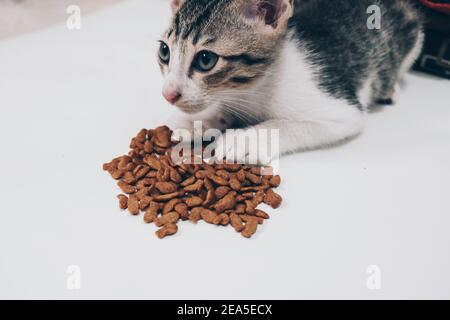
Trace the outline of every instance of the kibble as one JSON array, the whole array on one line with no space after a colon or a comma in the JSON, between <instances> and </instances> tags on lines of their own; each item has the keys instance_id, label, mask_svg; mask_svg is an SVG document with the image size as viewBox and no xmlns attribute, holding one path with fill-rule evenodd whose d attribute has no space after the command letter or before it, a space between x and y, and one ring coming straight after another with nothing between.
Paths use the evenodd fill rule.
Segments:
<instances>
[{"instance_id":1,"label":"kibble","mask_svg":"<svg viewBox=\"0 0 450 320\"><path fill-rule=\"evenodd\" d=\"M177 222L188 220L195 223L201 220L209 224L220 226L231 226L244 237L249 238L255 234L259 225L270 218L269 214L257 208L262 202L275 209L281 206L282 197L271 189L281 185L281 178L277 175L263 176L261 166L252 166L237 164L218 164L212 165L204 163L192 165L185 163L175 165L172 161L170 155L171 149L177 142L171 141L172 132L168 127L163 126L150 130L142 129L131 141L129 154L119 157L103 165L103 170L107 171L117 182L122 193L117 196L120 209L127 210L133 215L138 215L141 211L145 212L143 218L146 223L152 223L161 228L156 231L157 237L162 238L175 234L178 230Z\"/></svg>"}]
</instances>

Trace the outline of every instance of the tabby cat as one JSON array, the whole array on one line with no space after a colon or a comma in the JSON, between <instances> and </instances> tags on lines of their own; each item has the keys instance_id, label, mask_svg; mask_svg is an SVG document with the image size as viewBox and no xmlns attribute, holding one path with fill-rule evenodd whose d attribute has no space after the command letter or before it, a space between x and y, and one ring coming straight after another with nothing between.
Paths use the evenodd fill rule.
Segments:
<instances>
[{"instance_id":1,"label":"tabby cat","mask_svg":"<svg viewBox=\"0 0 450 320\"><path fill-rule=\"evenodd\" d=\"M170 26L161 38L158 59L165 80L163 95L167 101L177 107L171 122L172 127L192 129L193 120L202 120L205 128L217 128L223 131L229 128L240 128L231 135L245 135L248 129L280 129L280 153L286 153L329 146L359 135L363 129L365 113L380 102L394 102L401 77L411 66L421 51L423 39L421 15L411 2L402 0L171 0L173 15ZM228 152L225 132L216 142L216 152L225 156ZM369 28L368 21L371 16L370 8L378 9L380 28ZM237 152L239 162L247 156L245 148Z\"/></svg>"}]
</instances>

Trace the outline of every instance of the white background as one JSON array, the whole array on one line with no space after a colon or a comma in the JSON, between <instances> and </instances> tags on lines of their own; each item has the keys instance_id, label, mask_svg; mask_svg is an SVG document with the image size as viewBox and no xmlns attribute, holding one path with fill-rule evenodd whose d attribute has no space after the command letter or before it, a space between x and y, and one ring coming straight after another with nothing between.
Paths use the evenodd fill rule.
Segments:
<instances>
[{"instance_id":1,"label":"white background","mask_svg":"<svg viewBox=\"0 0 450 320\"><path fill-rule=\"evenodd\" d=\"M2 174L0 181L1 208L0 237L0 298L345 298L450 298L450 81L417 74L408 74L398 105L368 116L366 132L355 141L336 148L299 154L283 158L281 164L283 205L251 240L244 239L230 228L218 228L204 224L181 223L179 234L159 241L154 235L155 227L118 210L116 198L118 191L113 180L101 170L102 163L126 152L130 138L142 127L153 127L163 123L172 110L161 98L161 77L155 59L156 40L167 24L170 12L166 1L132 0L84 17L81 30L69 31L64 24L41 31L0 42L0 135ZM366 268L374 264L381 268L381 290L368 290ZM81 268L81 290L68 290L66 270L72 264Z\"/></svg>"}]
</instances>

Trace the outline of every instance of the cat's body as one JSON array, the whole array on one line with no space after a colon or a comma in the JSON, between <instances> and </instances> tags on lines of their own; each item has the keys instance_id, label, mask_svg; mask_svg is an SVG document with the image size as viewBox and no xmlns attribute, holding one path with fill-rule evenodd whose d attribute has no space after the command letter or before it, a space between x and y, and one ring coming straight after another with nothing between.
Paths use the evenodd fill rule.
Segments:
<instances>
[{"instance_id":1,"label":"cat's body","mask_svg":"<svg viewBox=\"0 0 450 320\"><path fill-rule=\"evenodd\" d=\"M203 120L206 127L223 129L241 127L237 134L245 135L247 129L280 129L280 152L285 153L331 145L357 135L363 130L365 111L379 101L394 100L400 78L411 66L420 52L423 38L419 14L408 1L400 0L296 0L294 5L292 0L180 0L173 0L174 14L173 22L163 40L170 48L173 61L160 64L167 77L164 93L167 99L181 108L172 120L176 127L191 127L193 120ZM368 29L367 21L373 12L368 12L368 8L374 5L381 10L381 29ZM203 57L202 66L216 58L216 63L211 70L194 67L193 61L198 61L198 52L212 52L215 56ZM226 134L217 142L217 152L226 155ZM246 158L245 150L237 150L238 158ZM171 101L175 93L180 95Z\"/></svg>"}]
</instances>

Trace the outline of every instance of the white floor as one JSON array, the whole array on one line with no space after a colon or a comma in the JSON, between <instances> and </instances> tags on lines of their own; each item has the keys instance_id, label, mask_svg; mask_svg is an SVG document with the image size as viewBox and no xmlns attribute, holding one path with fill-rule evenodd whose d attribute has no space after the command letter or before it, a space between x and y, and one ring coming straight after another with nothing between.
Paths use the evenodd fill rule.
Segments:
<instances>
[{"instance_id":1,"label":"white floor","mask_svg":"<svg viewBox=\"0 0 450 320\"><path fill-rule=\"evenodd\" d=\"M217 229L208 225L183 223L177 236L161 241L154 236L155 227L144 224L141 219L119 212L115 197L117 190L111 178L100 169L102 163L127 150L129 138L142 127L152 127L164 122L171 110L160 98L161 79L154 55L158 35L163 30L169 15L166 1L131 0L85 17L80 31L67 31L65 24L0 42L0 136L2 173L0 192L2 201L0 229L0 298L345 298L450 298L450 81L417 74L408 75L399 104L367 117L367 131L358 139L338 148L294 155L283 159L281 165L284 181L281 192L286 201L252 240L246 240L230 229ZM381 289L370 290L366 283L370 277L366 272L372 264L381 270ZM81 289L69 290L66 282L75 279L65 272L73 264L81 270Z\"/></svg>"}]
</instances>

